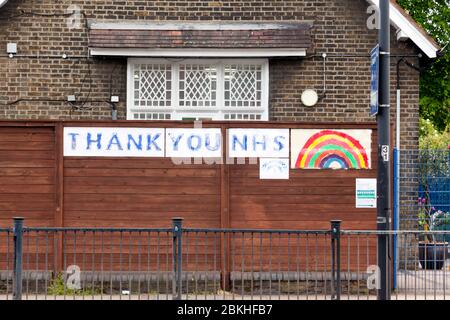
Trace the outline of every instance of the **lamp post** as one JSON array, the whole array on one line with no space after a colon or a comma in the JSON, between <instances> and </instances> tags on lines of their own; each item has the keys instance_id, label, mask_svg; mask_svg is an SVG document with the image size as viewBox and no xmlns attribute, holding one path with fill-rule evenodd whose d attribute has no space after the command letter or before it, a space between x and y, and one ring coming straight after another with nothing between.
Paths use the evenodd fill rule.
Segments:
<instances>
[{"instance_id":1,"label":"lamp post","mask_svg":"<svg viewBox=\"0 0 450 320\"><path fill-rule=\"evenodd\" d=\"M391 197L390 152L390 33L389 0L380 0L380 18L379 41L380 50L379 67L379 110L377 116L378 140L378 153L377 188L378 192L377 203L377 230L382 231L390 230ZM390 269L388 256L389 248L389 236L385 234L378 235L377 258L380 274L380 284L377 294L378 300L390 300L390 282L389 271Z\"/></svg>"}]
</instances>

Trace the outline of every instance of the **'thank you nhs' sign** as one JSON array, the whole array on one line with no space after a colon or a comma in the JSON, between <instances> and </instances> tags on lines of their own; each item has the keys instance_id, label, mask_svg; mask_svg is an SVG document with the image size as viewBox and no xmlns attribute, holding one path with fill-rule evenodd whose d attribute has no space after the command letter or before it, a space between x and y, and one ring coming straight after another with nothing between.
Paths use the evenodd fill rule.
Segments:
<instances>
[{"instance_id":1,"label":"'thank you nhs' sign","mask_svg":"<svg viewBox=\"0 0 450 320\"><path fill-rule=\"evenodd\" d=\"M64 127L64 156L93 157L193 157L216 158L222 157L223 147L223 141L220 128L122 128L100 127ZM256 158L263 157L289 157L289 129L228 129L228 156L234 158L252 157Z\"/></svg>"}]
</instances>

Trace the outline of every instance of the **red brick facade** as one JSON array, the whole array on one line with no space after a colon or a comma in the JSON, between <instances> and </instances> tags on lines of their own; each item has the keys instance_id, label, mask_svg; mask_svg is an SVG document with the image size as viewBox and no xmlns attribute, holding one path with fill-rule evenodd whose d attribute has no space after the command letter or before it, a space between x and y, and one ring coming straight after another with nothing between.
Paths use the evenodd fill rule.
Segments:
<instances>
[{"instance_id":1,"label":"red brick facade","mask_svg":"<svg viewBox=\"0 0 450 320\"><path fill-rule=\"evenodd\" d=\"M320 121L374 121L368 114L370 72L369 50L377 43L377 30L368 30L366 23L369 16L366 12L369 5L365 0L264 1L256 0L202 1L130 1L124 2L100 0L92 1L72 1L64 3L47 0L38 1L20 0L8 2L0 11L0 119L111 119L111 106L104 100L109 100L110 93L119 95L121 101L118 105L119 119L126 119L126 58L103 58L85 59L88 52L88 33L83 15L79 28L69 28L70 17L60 16L25 15L9 19L5 17L17 15L21 10L48 15L65 13L70 4L75 4L80 7L88 21L149 21L188 21L283 22L312 23L312 47L305 58L291 59L270 59L270 72L269 112L271 120ZM417 147L418 127L419 74L402 64L401 71L402 99L402 140L405 147ZM299 99L304 89L314 89L321 93L323 89L324 71L322 53L326 53L326 95L315 107L304 107ZM411 41L401 43L392 40L392 54L415 54L420 52ZM73 110L65 101L68 94L75 94L86 102L81 110ZM7 42L17 42L18 55L10 59L5 52ZM392 95L391 104L395 106L395 55L392 61ZM417 59L409 58L412 62L417 63ZM391 37L395 40L395 28ZM63 54L68 55L67 59L62 58ZM391 116L395 117L395 107Z\"/></svg>"}]
</instances>

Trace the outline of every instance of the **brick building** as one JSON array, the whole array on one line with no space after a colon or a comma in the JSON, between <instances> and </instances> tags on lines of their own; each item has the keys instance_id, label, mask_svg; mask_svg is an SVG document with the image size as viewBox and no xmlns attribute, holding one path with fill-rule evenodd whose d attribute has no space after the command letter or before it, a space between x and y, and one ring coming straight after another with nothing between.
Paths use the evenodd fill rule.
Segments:
<instances>
[{"instance_id":1,"label":"brick building","mask_svg":"<svg viewBox=\"0 0 450 320\"><path fill-rule=\"evenodd\" d=\"M374 121L368 114L370 73L369 51L377 42L378 30L369 27L376 17L372 1L360 0L266 1L98 1L2 0L0 11L0 119L112 119L112 108L117 109L118 119L187 119L262 120L315 122ZM439 46L392 0L392 104L395 104L396 60L405 55L411 63L417 64L421 53L424 60L435 58ZM416 147L418 134L419 73L401 63L400 74L402 90L402 141L406 147ZM315 90L319 97L318 103L309 107L302 104L301 95L306 90ZM17 53L10 46L11 56L7 48L7 43L16 44ZM119 101L111 104L111 96L118 96Z\"/></svg>"}]
</instances>

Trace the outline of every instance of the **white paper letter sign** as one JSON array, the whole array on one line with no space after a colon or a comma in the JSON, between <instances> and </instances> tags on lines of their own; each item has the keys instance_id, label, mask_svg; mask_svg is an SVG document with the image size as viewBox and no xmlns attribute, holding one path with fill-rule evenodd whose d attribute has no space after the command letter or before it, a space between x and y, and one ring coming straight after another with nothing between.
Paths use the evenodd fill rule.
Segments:
<instances>
[{"instance_id":1,"label":"white paper letter sign","mask_svg":"<svg viewBox=\"0 0 450 320\"><path fill-rule=\"evenodd\" d=\"M173 129L166 128L166 157L191 157L214 158L222 158L222 143L221 128L171 128Z\"/></svg>"},{"instance_id":2,"label":"white paper letter sign","mask_svg":"<svg viewBox=\"0 0 450 320\"><path fill-rule=\"evenodd\" d=\"M165 136L163 128L123 128L101 127L64 127L64 156L101 157L164 157Z\"/></svg>"},{"instance_id":3,"label":"white paper letter sign","mask_svg":"<svg viewBox=\"0 0 450 320\"><path fill-rule=\"evenodd\" d=\"M231 158L250 158L271 157L284 158L289 157L289 129L228 129L228 156Z\"/></svg>"}]
</instances>

